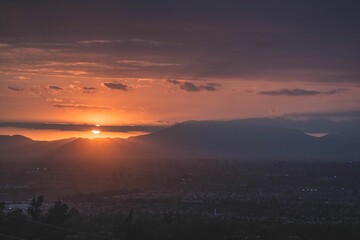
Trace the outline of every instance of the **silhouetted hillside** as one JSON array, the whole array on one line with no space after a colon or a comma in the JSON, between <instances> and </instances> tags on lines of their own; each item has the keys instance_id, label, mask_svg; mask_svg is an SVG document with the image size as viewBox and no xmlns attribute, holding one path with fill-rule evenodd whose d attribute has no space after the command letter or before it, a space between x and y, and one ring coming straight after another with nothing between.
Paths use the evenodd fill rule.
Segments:
<instances>
[{"instance_id":1,"label":"silhouetted hillside","mask_svg":"<svg viewBox=\"0 0 360 240\"><path fill-rule=\"evenodd\" d=\"M72 163L76 160L86 161L94 159L112 160L141 158L148 159L154 158L173 159L198 158L212 158L258 160L358 160L360 156L360 150L359 130L356 123L334 123L326 120L327 125L322 126L322 130L331 130L327 136L319 138L307 135L301 129L305 127L316 130L316 124L289 120L277 119L249 119L233 121L190 121L176 124L170 127L151 134L125 139L67 139L55 141L33 141L28 138L20 136L0 136L1 145L0 150L2 158L15 161L31 159L60 161L72 160ZM283 123L286 128L279 125Z\"/></svg>"},{"instance_id":2,"label":"silhouetted hillside","mask_svg":"<svg viewBox=\"0 0 360 240\"><path fill-rule=\"evenodd\" d=\"M135 138L149 144L153 144L155 148L161 146L169 155L174 154L192 157L229 158L250 159L283 159L287 160L304 159L326 159L355 158L359 156L359 151L356 150L358 145L358 138L347 138L348 134L344 133L342 135L346 140L334 137L334 138L327 137L319 138L306 135L303 131L295 129L277 126L275 121L258 120L253 125L250 120L239 120L237 121L192 121L177 124L171 127L149 135L142 136ZM349 145L354 145L350 150ZM263 125L259 124L262 121Z\"/></svg>"}]
</instances>

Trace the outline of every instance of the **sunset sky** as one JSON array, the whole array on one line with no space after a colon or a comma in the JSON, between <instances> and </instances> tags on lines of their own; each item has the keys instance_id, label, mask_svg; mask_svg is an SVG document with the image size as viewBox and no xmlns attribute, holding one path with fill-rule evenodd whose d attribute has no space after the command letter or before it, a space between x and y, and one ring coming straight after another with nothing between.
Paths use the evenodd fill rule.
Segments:
<instances>
[{"instance_id":1,"label":"sunset sky","mask_svg":"<svg viewBox=\"0 0 360 240\"><path fill-rule=\"evenodd\" d=\"M360 6L354 1L209 1L148 1L12 1L0 2L0 134L10 134L23 133L38 139L49 139L76 136L88 137L92 134L77 125L111 125L124 127L108 129L107 136L128 136L151 131L159 127L181 121L210 119L215 120L283 116L310 117L360 117ZM42 131L60 131L63 124L71 124L73 128L51 138Z\"/></svg>"}]
</instances>

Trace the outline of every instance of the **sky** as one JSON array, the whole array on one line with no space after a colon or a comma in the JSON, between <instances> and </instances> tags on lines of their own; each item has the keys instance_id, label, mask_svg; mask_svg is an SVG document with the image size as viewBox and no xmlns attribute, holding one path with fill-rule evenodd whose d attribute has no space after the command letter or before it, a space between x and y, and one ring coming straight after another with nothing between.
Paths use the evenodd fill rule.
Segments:
<instances>
[{"instance_id":1,"label":"sky","mask_svg":"<svg viewBox=\"0 0 360 240\"><path fill-rule=\"evenodd\" d=\"M100 125L127 126L121 129L108 129L108 136L127 136L150 132L158 127L188 120L219 120L248 118L290 116L305 117L359 117L360 105L360 4L356 1L264 1L201 1L175 1L171 0L137 1L4 1L0 2L0 134L26 133L39 139L44 139L75 136L89 136L88 127L85 135L75 131L84 131L76 126L83 124L91 126ZM39 134L45 130L62 130L62 135ZM75 126L71 131L61 129L62 124ZM34 127L30 123L40 124L42 129ZM57 128L47 127L56 123Z\"/></svg>"}]
</instances>

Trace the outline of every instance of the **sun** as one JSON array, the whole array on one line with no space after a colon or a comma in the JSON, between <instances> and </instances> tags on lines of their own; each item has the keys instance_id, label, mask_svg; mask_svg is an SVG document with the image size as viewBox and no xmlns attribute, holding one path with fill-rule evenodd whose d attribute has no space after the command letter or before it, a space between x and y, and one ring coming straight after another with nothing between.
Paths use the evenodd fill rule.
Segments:
<instances>
[{"instance_id":1,"label":"sun","mask_svg":"<svg viewBox=\"0 0 360 240\"><path fill-rule=\"evenodd\" d=\"M100 134L102 132L99 130L91 130L92 133L96 135Z\"/></svg>"}]
</instances>

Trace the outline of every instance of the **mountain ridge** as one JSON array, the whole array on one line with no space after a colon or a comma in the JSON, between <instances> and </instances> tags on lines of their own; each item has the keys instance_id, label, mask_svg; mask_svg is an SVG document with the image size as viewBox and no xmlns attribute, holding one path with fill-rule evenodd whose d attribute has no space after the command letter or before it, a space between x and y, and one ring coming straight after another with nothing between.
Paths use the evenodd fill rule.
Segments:
<instances>
[{"instance_id":1,"label":"mountain ridge","mask_svg":"<svg viewBox=\"0 0 360 240\"><path fill-rule=\"evenodd\" d=\"M104 158L108 159L141 158L149 159L154 158L185 159L204 158L245 159L256 160L260 159L303 160L358 160L360 156L358 132L359 133L356 123L339 123L328 122L328 128L333 131L321 138L307 135L301 130L310 123L280 119L262 119L252 120L246 119L244 120L218 121L188 121L175 124L169 127L150 134L133 137L127 139L115 138L102 138L92 139L74 138L51 141L38 141L17 135L13 136L0 136L0 156L14 160L37 159L56 159L60 160ZM284 122L288 122L284 126L280 124Z\"/></svg>"}]
</instances>

